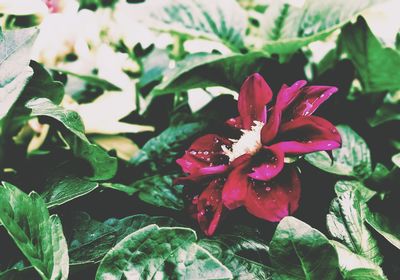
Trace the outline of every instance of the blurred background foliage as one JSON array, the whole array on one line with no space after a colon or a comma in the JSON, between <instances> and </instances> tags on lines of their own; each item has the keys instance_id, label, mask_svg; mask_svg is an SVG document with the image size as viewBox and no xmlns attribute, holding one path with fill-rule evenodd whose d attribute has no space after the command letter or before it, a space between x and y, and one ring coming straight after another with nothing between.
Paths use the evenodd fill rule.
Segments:
<instances>
[{"instance_id":1,"label":"blurred background foliage","mask_svg":"<svg viewBox=\"0 0 400 280\"><path fill-rule=\"evenodd\" d=\"M0 279L61 279L81 279L93 279L100 260L106 255L97 273L98 280L112 270L107 263L109 249L133 246L135 240L147 235L160 236L160 231L175 240L190 239L183 248L204 257L207 269L222 278L257 279L398 279L400 275L399 256L400 231L398 221L400 150L400 34L399 1L369 0L337 1L297 0L221 0L217 1L185 0L45 0L0 0L0 180L4 181L1 196L0 219L7 229L0 229ZM289 84L305 78L311 83L337 86L340 90L317 112L338 126L345 141L341 149L334 151L332 159L324 153L309 154L300 163L303 192L300 207L294 218L285 219L279 226L252 218L241 209L232 213L213 239L207 239L199 233L199 242L189 228L198 229L183 210L188 192L181 186L174 186L173 181L181 172L174 162L196 136L209 132L224 131L223 122L237 113L235 101L240 86L246 77L258 71L276 92L283 83ZM172 267L181 260L177 257L169 259L170 268L161 269L164 277L180 277ZM312 255L296 255L284 235L287 231L292 232L292 242ZM37 223L43 222L48 229L42 232L27 218L31 210ZM164 229L176 225L188 227L185 231ZM318 255L325 255L325 264L318 264ZM150 257L157 259L164 253L161 249ZM159 228L150 226L138 233L139 229L155 223ZM11 224L10 214L20 225ZM201 267L200 257L194 264ZM26 195L30 190L40 194ZM311 238L316 244L306 244ZM137 261L134 266L146 265Z\"/></svg>"}]
</instances>

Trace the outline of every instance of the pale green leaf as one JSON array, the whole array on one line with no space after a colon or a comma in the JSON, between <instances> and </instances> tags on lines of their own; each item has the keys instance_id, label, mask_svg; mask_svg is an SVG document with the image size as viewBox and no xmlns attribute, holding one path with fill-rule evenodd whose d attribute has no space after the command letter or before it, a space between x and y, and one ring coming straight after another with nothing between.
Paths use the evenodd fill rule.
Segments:
<instances>
[{"instance_id":1,"label":"pale green leaf","mask_svg":"<svg viewBox=\"0 0 400 280\"><path fill-rule=\"evenodd\" d=\"M41 195L45 202L48 208L52 208L66 203L74 199L78 198L87 194L95 190L99 185L97 182L93 182L73 175L64 175L66 176L52 178L48 179L46 183L45 190Z\"/></svg>"},{"instance_id":2,"label":"pale green leaf","mask_svg":"<svg viewBox=\"0 0 400 280\"><path fill-rule=\"evenodd\" d=\"M108 252L101 262L96 275L96 279L105 279L109 280L116 279L152 279L156 278L165 279L231 279L233 274L207 251L195 243L197 238L195 233L192 229L173 227L175 228L160 228L155 225L150 225L127 236Z\"/></svg>"},{"instance_id":3,"label":"pale green leaf","mask_svg":"<svg viewBox=\"0 0 400 280\"><path fill-rule=\"evenodd\" d=\"M98 146L89 142L84 133L84 127L78 113L74 111L68 110L56 105L46 98L38 98L30 101L25 105L32 110L31 115L34 116L45 116L56 120L62 124L69 132L64 135L74 154L75 155L88 161L93 169L92 179L100 180L104 180L112 178L115 175L117 167L117 159L108 155L107 152L102 149Z\"/></svg>"},{"instance_id":4,"label":"pale green leaf","mask_svg":"<svg viewBox=\"0 0 400 280\"><path fill-rule=\"evenodd\" d=\"M300 6L288 4L288 1L272 1L264 15L261 24L261 30L263 38L267 38L263 42L263 48L270 53L286 54L290 54L314 41L324 39L335 30L339 28L365 9L373 5L385 1L383 0L355 0L351 1L341 0L330 0L326 1L310 0L305 0L304 4Z\"/></svg>"},{"instance_id":5,"label":"pale green leaf","mask_svg":"<svg viewBox=\"0 0 400 280\"><path fill-rule=\"evenodd\" d=\"M334 238L347 246L351 251L368 259L379 265L382 263L382 257L376 241L368 229L365 224L366 218L370 215L368 207L358 191L348 191L333 200L330 207L330 211L327 216L327 226L330 233Z\"/></svg>"},{"instance_id":6,"label":"pale green leaf","mask_svg":"<svg viewBox=\"0 0 400 280\"><path fill-rule=\"evenodd\" d=\"M379 213L375 212L369 214L366 218L367 223L375 230L394 246L400 250L400 225L396 219L390 219L387 217Z\"/></svg>"},{"instance_id":7,"label":"pale green leaf","mask_svg":"<svg viewBox=\"0 0 400 280\"><path fill-rule=\"evenodd\" d=\"M362 182L353 180L351 181L341 180L336 183L334 188L335 188L336 195L339 196L349 191L353 191L351 192L357 191L360 193L361 197L362 200L366 202L370 200L376 193L376 191L372 190L365 186Z\"/></svg>"},{"instance_id":8,"label":"pale green leaf","mask_svg":"<svg viewBox=\"0 0 400 280\"><path fill-rule=\"evenodd\" d=\"M336 241L330 241L335 247L338 254L339 265L343 274L346 275L349 271L360 268L366 268L374 270L378 274L385 280L385 277L382 270L380 266L363 256L356 254L350 250L342 244Z\"/></svg>"},{"instance_id":9,"label":"pale green leaf","mask_svg":"<svg viewBox=\"0 0 400 280\"><path fill-rule=\"evenodd\" d=\"M81 213L74 219L73 227L74 231L70 244L70 253L71 263L77 263L96 262L100 261L106 253L120 241L128 235L150 224L156 224L160 226L178 226L177 222L170 217L152 216L141 214L123 218L123 219L110 218L103 222L100 222L90 218L89 214Z\"/></svg>"},{"instance_id":10,"label":"pale green leaf","mask_svg":"<svg viewBox=\"0 0 400 280\"><path fill-rule=\"evenodd\" d=\"M46 206L43 200L37 193L33 192L28 196L17 188L9 183L3 182L3 186L0 189L0 220L18 247L38 272L44 280L60 280L68 278L69 265L68 250L60 221L56 215L50 216Z\"/></svg>"},{"instance_id":11,"label":"pale green leaf","mask_svg":"<svg viewBox=\"0 0 400 280\"><path fill-rule=\"evenodd\" d=\"M272 239L270 245L270 255L272 267L276 270L275 279L322 279L327 280L332 279L336 279L339 273L338 262L338 257L334 247L330 243L328 239L320 232L301 221L293 217L286 217L280 222Z\"/></svg>"},{"instance_id":12,"label":"pale green leaf","mask_svg":"<svg viewBox=\"0 0 400 280\"><path fill-rule=\"evenodd\" d=\"M262 52L251 52L247 54L234 54L226 55L202 53L193 54L178 62L176 66L166 72L161 83L151 92L155 95L180 92L195 88L202 88L214 86L224 86L234 90L238 90L245 79L250 75L256 72L260 71L261 67L268 63L267 54Z\"/></svg>"},{"instance_id":13,"label":"pale green leaf","mask_svg":"<svg viewBox=\"0 0 400 280\"><path fill-rule=\"evenodd\" d=\"M247 25L247 17L245 12L236 1L232 0L207 1L195 0L176 0L172 1L154 0L150 0L141 5L138 5L138 16L140 20L153 29L167 32L183 34L187 36L204 38L222 42L235 49L239 49L243 47L243 39Z\"/></svg>"},{"instance_id":14,"label":"pale green leaf","mask_svg":"<svg viewBox=\"0 0 400 280\"><path fill-rule=\"evenodd\" d=\"M305 158L310 164L327 172L342 175L363 179L369 176L372 172L370 151L364 139L353 130L353 129L346 125L339 125L337 128L342 138L342 147L333 151L333 161L326 152L317 152L306 155Z\"/></svg>"},{"instance_id":15,"label":"pale green leaf","mask_svg":"<svg viewBox=\"0 0 400 280\"><path fill-rule=\"evenodd\" d=\"M31 50L34 42L38 34L38 29L25 29L12 31L8 31L2 34L0 30L0 135L1 133L1 121L7 114L17 100L26 84L33 73L32 69L29 67L29 63L31 56Z\"/></svg>"}]
</instances>

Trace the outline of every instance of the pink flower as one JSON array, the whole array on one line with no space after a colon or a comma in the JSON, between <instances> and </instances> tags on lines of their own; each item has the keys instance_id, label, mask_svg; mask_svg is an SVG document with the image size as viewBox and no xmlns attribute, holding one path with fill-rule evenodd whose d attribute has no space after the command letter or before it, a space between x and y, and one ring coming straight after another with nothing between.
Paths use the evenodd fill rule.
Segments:
<instances>
[{"instance_id":1,"label":"pink flower","mask_svg":"<svg viewBox=\"0 0 400 280\"><path fill-rule=\"evenodd\" d=\"M221 217L224 212L243 206L254 216L273 222L277 222L296 211L299 205L300 193L300 182L297 169L293 163L285 163L298 156L317 151L328 151L341 147L341 138L336 128L325 119L312 115L317 108L335 92L338 88L327 86L305 86L307 81L298 81L291 86L283 85L277 95L273 106L267 107L273 98L273 94L269 86L259 74L254 74L246 79L240 90L238 102L239 116L228 120L227 124L237 131L240 136L236 139L230 139L214 134L205 135L197 139L177 162L188 176L177 179L177 183L205 186L201 193L192 200L195 215L202 230L208 235L213 235Z\"/></svg>"},{"instance_id":2,"label":"pink flower","mask_svg":"<svg viewBox=\"0 0 400 280\"><path fill-rule=\"evenodd\" d=\"M59 0L43 0L45 4L46 4L49 9L50 13L56 13L60 11L60 7Z\"/></svg>"}]
</instances>

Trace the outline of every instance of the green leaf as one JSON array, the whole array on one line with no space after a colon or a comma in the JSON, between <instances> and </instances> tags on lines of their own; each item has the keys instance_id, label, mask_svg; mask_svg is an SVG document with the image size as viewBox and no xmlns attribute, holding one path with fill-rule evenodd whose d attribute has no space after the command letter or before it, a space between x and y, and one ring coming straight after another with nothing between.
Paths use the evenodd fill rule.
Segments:
<instances>
[{"instance_id":1,"label":"green leaf","mask_svg":"<svg viewBox=\"0 0 400 280\"><path fill-rule=\"evenodd\" d=\"M75 219L73 228L74 232L70 244L70 253L71 263L97 262L113 247L120 241L128 235L150 224L156 224L160 226L178 226L177 222L171 218L167 217L154 216L150 216L142 214L132 216L121 219L111 218L103 222L99 222L90 218L88 214L84 213L80 213Z\"/></svg>"},{"instance_id":2,"label":"green leaf","mask_svg":"<svg viewBox=\"0 0 400 280\"><path fill-rule=\"evenodd\" d=\"M339 197L334 199L331 204L329 212L327 216L327 226L330 233L336 240L338 240L347 246L351 251L368 259L379 265L382 263L382 258L376 241L366 226L365 223L366 218L370 215L369 209L358 191L349 191L344 193Z\"/></svg>"},{"instance_id":3,"label":"green leaf","mask_svg":"<svg viewBox=\"0 0 400 280\"><path fill-rule=\"evenodd\" d=\"M368 119L368 123L373 127L383 124L390 121L399 121L400 119L400 103L395 103L397 104L391 103L384 103L378 108L373 117Z\"/></svg>"},{"instance_id":4,"label":"green leaf","mask_svg":"<svg viewBox=\"0 0 400 280\"><path fill-rule=\"evenodd\" d=\"M395 165L399 168L400 168L400 153L393 155L392 160Z\"/></svg>"},{"instance_id":5,"label":"green leaf","mask_svg":"<svg viewBox=\"0 0 400 280\"><path fill-rule=\"evenodd\" d=\"M161 0L150 0L143 4L137 6L139 19L151 28L156 30L174 33L178 33L192 37L198 37L218 41L224 43L234 49L241 49L243 46L243 39L247 25L247 17L245 12L236 1L232 0L209 1L205 2L200 0L178 0L165 2Z\"/></svg>"},{"instance_id":6,"label":"green leaf","mask_svg":"<svg viewBox=\"0 0 400 280\"><path fill-rule=\"evenodd\" d=\"M268 263L268 251L269 249L265 242L235 226L229 234L220 234L214 237L200 240L198 244L204 248L224 264L225 264L232 273L234 279L272 279L272 269L265 264Z\"/></svg>"},{"instance_id":7,"label":"green leaf","mask_svg":"<svg viewBox=\"0 0 400 280\"><path fill-rule=\"evenodd\" d=\"M400 250L400 224L396 221L376 212L370 213L366 218L367 223L376 231L381 235L389 242L394 246Z\"/></svg>"},{"instance_id":8,"label":"green leaf","mask_svg":"<svg viewBox=\"0 0 400 280\"><path fill-rule=\"evenodd\" d=\"M232 279L232 273L208 252L200 246L196 244L196 235L194 231L187 228L170 227L160 228L156 225L150 225L127 236L108 252L101 262L96 275L96 279L152 279L156 278L165 279Z\"/></svg>"},{"instance_id":9,"label":"green leaf","mask_svg":"<svg viewBox=\"0 0 400 280\"><path fill-rule=\"evenodd\" d=\"M34 42L38 34L38 29L24 29L12 31L8 31L3 34L0 33L0 136L2 133L2 121L19 97L33 72L29 65L31 54L31 50Z\"/></svg>"},{"instance_id":10,"label":"green leaf","mask_svg":"<svg viewBox=\"0 0 400 280\"><path fill-rule=\"evenodd\" d=\"M359 269L355 269L349 272L345 275L344 280L384 280L388 278L384 277L377 272L376 270L365 268L357 268Z\"/></svg>"},{"instance_id":11,"label":"green leaf","mask_svg":"<svg viewBox=\"0 0 400 280\"><path fill-rule=\"evenodd\" d=\"M255 72L259 72L261 68L268 61L266 53L261 52L253 52L246 54L235 54L225 55L202 53L193 54L188 56L183 60L178 62L174 68L168 70L164 75L163 81L151 92L155 95L181 92L194 88L201 88L215 86L223 86L235 90L239 89L246 77Z\"/></svg>"},{"instance_id":12,"label":"green leaf","mask_svg":"<svg viewBox=\"0 0 400 280\"><path fill-rule=\"evenodd\" d=\"M43 279L68 279L69 260L66 241L64 237L60 220L56 215L49 216L49 213L43 200L37 193L33 192L28 196L17 188L9 183L3 182L0 188L0 220L21 251L39 273Z\"/></svg>"},{"instance_id":13,"label":"green leaf","mask_svg":"<svg viewBox=\"0 0 400 280\"><path fill-rule=\"evenodd\" d=\"M339 149L333 150L333 163L327 152L317 152L306 155L305 158L308 162L318 168L330 173L354 177L361 179L368 177L372 172L370 151L364 139L348 126L346 125L339 125L337 128L342 138L342 147Z\"/></svg>"},{"instance_id":14,"label":"green leaf","mask_svg":"<svg viewBox=\"0 0 400 280\"><path fill-rule=\"evenodd\" d=\"M157 172L163 166L167 165L175 161L177 157L179 148L189 139L200 132L206 127L206 123L202 122L196 122L173 126L170 126L159 135L151 139L146 143L135 157L130 160L133 165L137 165L145 163L149 163L152 170Z\"/></svg>"},{"instance_id":15,"label":"green leaf","mask_svg":"<svg viewBox=\"0 0 400 280\"><path fill-rule=\"evenodd\" d=\"M330 243L328 239L320 232L301 221L293 217L285 217L279 224L273 237L270 244L270 255L272 267L277 271L276 279L336 279L339 273L338 264L338 257L334 247Z\"/></svg>"},{"instance_id":16,"label":"green leaf","mask_svg":"<svg viewBox=\"0 0 400 280\"><path fill-rule=\"evenodd\" d=\"M83 75L79 74L66 70L56 68L55 70L54 68L51 70L79 78L85 82L90 85L95 86L104 90L113 91L121 91L121 88L107 81L96 76L87 75Z\"/></svg>"},{"instance_id":17,"label":"green leaf","mask_svg":"<svg viewBox=\"0 0 400 280\"><path fill-rule=\"evenodd\" d=\"M45 202L48 208L51 208L59 206L79 197L83 196L89 193L98 188L99 184L82 178L80 178L75 175L65 175L65 176L48 179L45 188L46 189L41 195Z\"/></svg>"},{"instance_id":18,"label":"green leaf","mask_svg":"<svg viewBox=\"0 0 400 280\"><path fill-rule=\"evenodd\" d=\"M62 124L68 132L64 135L66 140L75 156L85 159L89 162L93 170L93 174L90 178L94 180L106 180L111 178L115 175L117 168L117 159L108 155L107 152L102 149L98 146L90 143L84 133L84 127L78 113L74 111L68 110L54 104L49 100L45 98L37 98L29 101L26 105L28 108L32 110L31 115L34 116L45 116L54 119Z\"/></svg>"},{"instance_id":19,"label":"green leaf","mask_svg":"<svg viewBox=\"0 0 400 280\"><path fill-rule=\"evenodd\" d=\"M156 206L169 208L176 210L182 210L184 206L183 197L183 185L174 185L173 180L179 176L175 175L153 175L139 180L130 185L126 185L109 183L103 184L103 186L112 188L121 191L125 192L130 195L139 192L139 199L145 202Z\"/></svg>"},{"instance_id":20,"label":"green leaf","mask_svg":"<svg viewBox=\"0 0 400 280\"><path fill-rule=\"evenodd\" d=\"M354 253L341 243L334 241L330 241L335 247L338 254L339 265L343 274L346 275L350 271L360 268L366 268L374 270L374 273L379 274L381 278L378 279L386 279L381 268L376 264L368 259L360 255Z\"/></svg>"},{"instance_id":21,"label":"green leaf","mask_svg":"<svg viewBox=\"0 0 400 280\"><path fill-rule=\"evenodd\" d=\"M352 60L356 68L363 87L366 93L372 92L393 91L400 89L400 74L398 70L400 63L400 52L394 49L385 47L374 35L363 18L359 17L356 23L348 25L343 28L342 39L344 47L351 60Z\"/></svg>"},{"instance_id":22,"label":"green leaf","mask_svg":"<svg viewBox=\"0 0 400 280\"><path fill-rule=\"evenodd\" d=\"M370 200L377 192L370 189L365 186L362 182L358 181L354 181L339 180L335 185L335 191L337 196L340 196L345 193L349 191L353 192L357 190L360 194L360 198L364 201L366 202Z\"/></svg>"},{"instance_id":23,"label":"green leaf","mask_svg":"<svg viewBox=\"0 0 400 280\"><path fill-rule=\"evenodd\" d=\"M300 7L288 4L287 1L272 1L263 16L264 20L261 23L262 38L267 38L263 43L263 49L271 53L286 54L290 54L314 41L320 40L325 38L335 30L339 28L365 9L375 4L382 2L382 0L355 0L351 1L341 0L330 0L321 2L317 0L306 0L304 4Z\"/></svg>"}]
</instances>

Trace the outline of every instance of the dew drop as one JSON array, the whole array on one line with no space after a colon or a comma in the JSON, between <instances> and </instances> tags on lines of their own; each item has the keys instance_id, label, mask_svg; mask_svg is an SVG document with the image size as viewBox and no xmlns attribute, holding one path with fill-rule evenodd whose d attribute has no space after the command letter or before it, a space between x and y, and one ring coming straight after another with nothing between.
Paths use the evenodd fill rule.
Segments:
<instances>
[{"instance_id":1,"label":"dew drop","mask_svg":"<svg viewBox=\"0 0 400 280\"><path fill-rule=\"evenodd\" d=\"M195 155L198 153L194 150L190 150L189 152L191 155Z\"/></svg>"},{"instance_id":2,"label":"dew drop","mask_svg":"<svg viewBox=\"0 0 400 280\"><path fill-rule=\"evenodd\" d=\"M268 192L271 191L271 187L266 187L265 190L266 191Z\"/></svg>"},{"instance_id":3,"label":"dew drop","mask_svg":"<svg viewBox=\"0 0 400 280\"><path fill-rule=\"evenodd\" d=\"M209 153L210 152L206 150L202 153L205 155L208 155Z\"/></svg>"}]
</instances>

